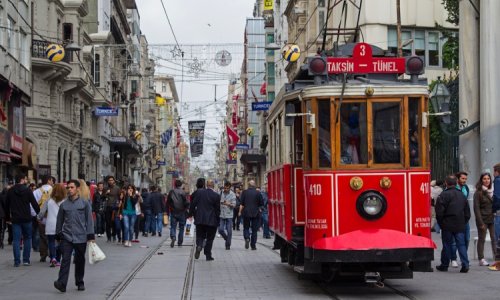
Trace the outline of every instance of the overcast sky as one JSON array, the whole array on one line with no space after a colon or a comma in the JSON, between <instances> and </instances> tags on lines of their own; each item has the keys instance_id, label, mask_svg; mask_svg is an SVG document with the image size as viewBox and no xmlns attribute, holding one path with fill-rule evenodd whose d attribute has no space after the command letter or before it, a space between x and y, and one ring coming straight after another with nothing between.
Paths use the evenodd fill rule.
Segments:
<instances>
[{"instance_id":1,"label":"overcast sky","mask_svg":"<svg viewBox=\"0 0 500 300\"><path fill-rule=\"evenodd\" d=\"M185 57L182 62L179 57L172 56L172 46L153 46L160 44L176 44L168 23L160 0L136 0L140 16L140 28L151 46L150 50L157 59L157 73L167 74L175 77L177 90L182 103L179 107L181 114L181 125L184 131L184 140L188 141L186 133L188 120L206 120L207 124L203 156L193 160L194 164L206 167L213 165L215 149L215 144L222 128L220 118L216 120L213 115L224 114L225 108L220 105L213 105L214 97L221 98L219 102L225 102L226 98L228 80L214 80L228 77L240 71L241 63L243 56L243 46L245 22L247 17L252 17L254 0L163 0L165 7L178 42L185 53ZM214 57L221 50L230 51L233 59L229 66L221 67L215 64ZM201 59L203 72L195 75L189 68L195 59ZM187 46L193 44L205 44L208 46ZM224 45L225 43L238 43L242 45ZM203 114L196 112L202 106Z\"/></svg>"}]
</instances>

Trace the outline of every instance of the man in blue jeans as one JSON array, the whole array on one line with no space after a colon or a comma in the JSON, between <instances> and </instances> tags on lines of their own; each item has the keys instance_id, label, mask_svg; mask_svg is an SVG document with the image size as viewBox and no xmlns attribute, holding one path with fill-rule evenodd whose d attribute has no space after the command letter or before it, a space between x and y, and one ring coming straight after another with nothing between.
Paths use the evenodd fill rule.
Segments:
<instances>
[{"instance_id":1,"label":"man in blue jeans","mask_svg":"<svg viewBox=\"0 0 500 300\"><path fill-rule=\"evenodd\" d=\"M170 246L173 248L175 244L176 238L177 225L179 225L179 229L177 243L179 247L183 244L184 229L186 222L187 212L190 205L182 188L182 181L177 179L176 179L174 184L175 188L170 191L167 197L167 201L170 212L170 234L171 242Z\"/></svg>"},{"instance_id":2,"label":"man in blue jeans","mask_svg":"<svg viewBox=\"0 0 500 300\"><path fill-rule=\"evenodd\" d=\"M465 228L471 216L469 205L467 200L462 192L456 188L457 180L455 176L451 175L446 177L446 188L437 199L435 208L437 220L442 230L442 238L443 248L441 254L441 265L435 267L439 271L448 271L450 260L452 256L452 243L455 242L460 258L462 264L461 273L467 273L469 269L469 263L466 245Z\"/></svg>"},{"instance_id":3,"label":"man in blue jeans","mask_svg":"<svg viewBox=\"0 0 500 300\"><path fill-rule=\"evenodd\" d=\"M24 242L23 251L23 265L27 266L31 266L30 257L32 234L32 225L31 206L38 215L40 208L31 190L26 186L27 178L25 174L18 174L15 179L16 183L7 193L5 210L7 222L11 222L13 231L13 245L14 267L19 267L21 262L20 255L20 246L21 234Z\"/></svg>"},{"instance_id":4,"label":"man in blue jeans","mask_svg":"<svg viewBox=\"0 0 500 300\"><path fill-rule=\"evenodd\" d=\"M228 180L224 183L223 192L221 193L220 206L220 220L219 227L218 231L225 241L225 246L226 250L230 250L231 243L232 239L232 229L233 221L234 209L236 205L236 197L235 193L231 191L231 184Z\"/></svg>"},{"instance_id":5,"label":"man in blue jeans","mask_svg":"<svg viewBox=\"0 0 500 300\"><path fill-rule=\"evenodd\" d=\"M166 210L163 196L156 186L152 186L151 189L150 197L152 209L153 218L153 222L156 222L153 228L155 228L156 232L152 232L152 236L155 236L157 231L159 238L160 237L161 237L163 225L163 213L167 211Z\"/></svg>"},{"instance_id":6,"label":"man in blue jeans","mask_svg":"<svg viewBox=\"0 0 500 300\"><path fill-rule=\"evenodd\" d=\"M256 246L257 236L257 232L260 226L261 215L263 208L263 201L262 194L256 189L256 185L254 180L250 180L248 183L248 189L244 191L241 196L241 201L239 214L243 216L245 247L247 250L251 246L252 250L257 250Z\"/></svg>"}]
</instances>

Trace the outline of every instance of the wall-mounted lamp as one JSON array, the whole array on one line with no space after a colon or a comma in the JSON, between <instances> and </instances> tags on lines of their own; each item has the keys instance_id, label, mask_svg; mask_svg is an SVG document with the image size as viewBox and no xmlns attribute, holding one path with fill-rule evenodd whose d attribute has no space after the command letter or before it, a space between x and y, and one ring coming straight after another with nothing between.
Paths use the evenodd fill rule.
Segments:
<instances>
[{"instance_id":1,"label":"wall-mounted lamp","mask_svg":"<svg viewBox=\"0 0 500 300\"><path fill-rule=\"evenodd\" d=\"M116 155L116 159L120 159L121 157L119 153L119 151L114 151L109 153L111 154L109 155Z\"/></svg>"}]
</instances>

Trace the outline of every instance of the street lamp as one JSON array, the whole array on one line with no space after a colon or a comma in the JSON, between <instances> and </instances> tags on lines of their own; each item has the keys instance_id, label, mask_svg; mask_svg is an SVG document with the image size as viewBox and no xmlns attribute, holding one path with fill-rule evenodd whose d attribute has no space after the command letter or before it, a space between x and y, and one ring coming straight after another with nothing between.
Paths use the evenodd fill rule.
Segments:
<instances>
[{"instance_id":1,"label":"street lamp","mask_svg":"<svg viewBox=\"0 0 500 300\"><path fill-rule=\"evenodd\" d=\"M451 97L448 89L445 84L444 85L438 76L438 80L433 89L430 96L431 102L435 113L440 113L440 116L442 116L442 122L446 124L450 124L451 120L450 101Z\"/></svg>"}]
</instances>

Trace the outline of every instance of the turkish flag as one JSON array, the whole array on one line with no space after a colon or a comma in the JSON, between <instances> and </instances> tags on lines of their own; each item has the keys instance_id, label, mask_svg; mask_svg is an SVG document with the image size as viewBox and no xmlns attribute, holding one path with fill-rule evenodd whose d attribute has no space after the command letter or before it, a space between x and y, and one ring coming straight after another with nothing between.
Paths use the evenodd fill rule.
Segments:
<instances>
[{"instance_id":1,"label":"turkish flag","mask_svg":"<svg viewBox=\"0 0 500 300\"><path fill-rule=\"evenodd\" d=\"M235 148L239 140L239 137L237 133L232 128L227 125L226 126L227 130L228 142L228 147L229 151L233 151Z\"/></svg>"}]
</instances>

